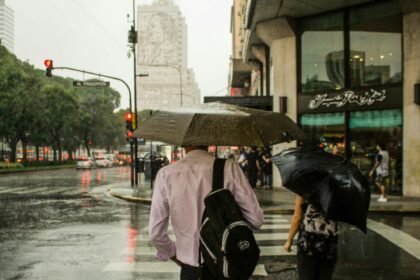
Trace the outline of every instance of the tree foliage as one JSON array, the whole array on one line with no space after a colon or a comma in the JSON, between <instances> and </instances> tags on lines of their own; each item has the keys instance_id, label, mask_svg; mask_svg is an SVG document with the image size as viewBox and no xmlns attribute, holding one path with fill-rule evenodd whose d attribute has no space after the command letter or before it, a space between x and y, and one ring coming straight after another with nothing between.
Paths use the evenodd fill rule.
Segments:
<instances>
[{"instance_id":1,"label":"tree foliage","mask_svg":"<svg viewBox=\"0 0 420 280\"><path fill-rule=\"evenodd\" d=\"M46 78L42 70L36 69L28 63L21 61L7 51L4 47L0 45L0 138L9 144L11 151L11 161L15 160L17 143L21 140L24 152L27 145L32 145L36 147L37 159L39 155L39 148L44 146L51 147L54 151L54 159L61 161L62 157L62 151L67 151L71 158L78 146L84 145L89 152L91 147L104 148L108 150L116 149L124 143L124 127L119 118L120 114L114 113L120 104L120 93L110 88L72 88L73 79L57 77Z\"/></svg>"}]
</instances>

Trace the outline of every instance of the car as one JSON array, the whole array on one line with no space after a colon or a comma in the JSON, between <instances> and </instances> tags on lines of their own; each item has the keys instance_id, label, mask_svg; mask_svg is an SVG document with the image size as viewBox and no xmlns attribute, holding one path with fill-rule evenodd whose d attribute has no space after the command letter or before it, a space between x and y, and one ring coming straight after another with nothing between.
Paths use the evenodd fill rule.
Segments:
<instances>
[{"instance_id":1,"label":"car","mask_svg":"<svg viewBox=\"0 0 420 280\"><path fill-rule=\"evenodd\" d=\"M161 167L162 167L169 164L169 161L167 157L157 152L153 152L152 155L152 165L151 162L150 157L150 153L145 153L143 157L139 158L139 169L143 171L145 174L145 178L147 179L154 178Z\"/></svg>"},{"instance_id":2,"label":"car","mask_svg":"<svg viewBox=\"0 0 420 280\"><path fill-rule=\"evenodd\" d=\"M98 167L102 167L106 168L108 167L112 167L113 163L109 158L105 157L98 157L94 159L96 160L95 161Z\"/></svg>"},{"instance_id":3,"label":"car","mask_svg":"<svg viewBox=\"0 0 420 280\"><path fill-rule=\"evenodd\" d=\"M77 159L76 164L76 170L81 169L89 169L96 168L97 166L97 164L95 160L91 157L85 157Z\"/></svg>"},{"instance_id":4,"label":"car","mask_svg":"<svg viewBox=\"0 0 420 280\"><path fill-rule=\"evenodd\" d=\"M111 166L113 167L121 165L119 163L119 161L116 155L114 154L104 154L104 157L111 162Z\"/></svg>"}]
</instances>

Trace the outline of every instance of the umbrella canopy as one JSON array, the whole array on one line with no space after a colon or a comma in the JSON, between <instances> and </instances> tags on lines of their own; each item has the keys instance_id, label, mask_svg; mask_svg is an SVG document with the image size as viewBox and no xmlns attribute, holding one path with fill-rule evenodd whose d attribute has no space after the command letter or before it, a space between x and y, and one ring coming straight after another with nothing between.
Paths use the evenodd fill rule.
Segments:
<instances>
[{"instance_id":1,"label":"umbrella canopy","mask_svg":"<svg viewBox=\"0 0 420 280\"><path fill-rule=\"evenodd\" d=\"M288 141L302 139L304 134L293 121L284 114L267 111L253 109L217 102L190 107L183 107L175 110L167 111L149 111L140 112L140 116L139 128L135 131L134 136L141 138L173 144L181 146L197 146L204 145L227 146L266 146Z\"/></svg>"},{"instance_id":2,"label":"umbrella canopy","mask_svg":"<svg viewBox=\"0 0 420 280\"><path fill-rule=\"evenodd\" d=\"M273 157L272 161L278 168L282 178L282 182L284 186L302 197L307 201L321 207L327 218L352 224L366 232L366 225L367 213L370 201L370 191L367 180L361 173L357 166L340 157L321 151L307 151L300 149L288 149Z\"/></svg>"}]
</instances>

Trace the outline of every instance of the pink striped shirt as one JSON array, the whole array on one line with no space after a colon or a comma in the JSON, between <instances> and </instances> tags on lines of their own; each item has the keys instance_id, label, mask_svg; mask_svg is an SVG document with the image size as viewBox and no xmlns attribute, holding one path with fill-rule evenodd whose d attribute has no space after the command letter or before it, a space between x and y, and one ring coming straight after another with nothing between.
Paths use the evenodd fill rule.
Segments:
<instances>
[{"instance_id":1,"label":"pink striped shirt","mask_svg":"<svg viewBox=\"0 0 420 280\"><path fill-rule=\"evenodd\" d=\"M156 258L165 261L174 256L183 263L193 266L198 266L199 236L199 229L204 209L204 198L211 191L212 183L212 173L214 157L203 150L193 150L188 153L185 158L171 165L162 168L158 173L155 180L149 224L149 233L151 242L157 249ZM247 221L256 229L260 228L263 222L263 213L255 194L242 171L234 161L227 159L224 171L224 184L233 194ZM169 220L172 226L176 241L170 239L168 235L168 226Z\"/></svg>"}]
</instances>

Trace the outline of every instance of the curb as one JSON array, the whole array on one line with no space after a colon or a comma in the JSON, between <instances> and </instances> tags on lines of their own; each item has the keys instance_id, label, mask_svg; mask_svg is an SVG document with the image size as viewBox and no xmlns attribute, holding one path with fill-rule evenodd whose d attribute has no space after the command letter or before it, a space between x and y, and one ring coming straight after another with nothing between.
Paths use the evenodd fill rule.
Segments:
<instances>
[{"instance_id":1,"label":"curb","mask_svg":"<svg viewBox=\"0 0 420 280\"><path fill-rule=\"evenodd\" d=\"M67 169L71 169L75 167L73 166L65 165L67 166L52 166L43 168L29 169L25 169L25 167L23 167L20 169L9 170L5 169L4 170L0 170L0 175L3 174L10 174L19 173L34 172L45 171L54 170Z\"/></svg>"},{"instance_id":2,"label":"curb","mask_svg":"<svg viewBox=\"0 0 420 280\"><path fill-rule=\"evenodd\" d=\"M416 208L398 209L385 209L371 208L373 209L369 209L369 213L382 214L380 213L389 214L415 214L420 215L420 209ZM127 195L123 195L112 193L109 189L109 194L114 197L120 199L131 202L144 204L147 205L151 205L152 200L150 198L140 197L135 197ZM269 209L264 209L264 207L262 207L264 211L264 213L269 214L292 214L294 213L294 209L281 209L277 208L277 209L273 208Z\"/></svg>"}]
</instances>

